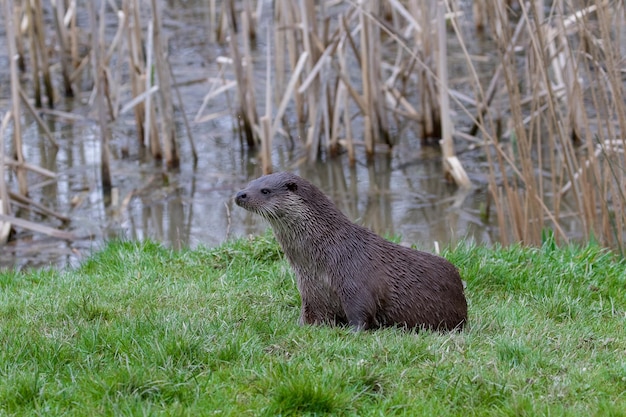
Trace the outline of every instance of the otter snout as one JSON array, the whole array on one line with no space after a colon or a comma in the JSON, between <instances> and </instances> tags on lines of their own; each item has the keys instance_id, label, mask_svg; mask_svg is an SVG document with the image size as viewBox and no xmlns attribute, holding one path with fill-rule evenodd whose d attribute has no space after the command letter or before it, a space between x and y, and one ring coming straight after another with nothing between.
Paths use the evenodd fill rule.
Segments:
<instances>
[{"instance_id":1,"label":"otter snout","mask_svg":"<svg viewBox=\"0 0 626 417\"><path fill-rule=\"evenodd\" d=\"M245 203L248 199L248 195L245 190L242 190L237 193L235 197L235 203L240 206Z\"/></svg>"}]
</instances>

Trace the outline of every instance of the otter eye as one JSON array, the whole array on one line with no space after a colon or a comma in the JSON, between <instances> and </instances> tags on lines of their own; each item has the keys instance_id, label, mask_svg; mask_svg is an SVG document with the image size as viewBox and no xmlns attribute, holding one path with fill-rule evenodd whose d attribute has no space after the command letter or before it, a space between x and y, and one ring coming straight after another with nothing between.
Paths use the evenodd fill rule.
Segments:
<instances>
[{"instance_id":1,"label":"otter eye","mask_svg":"<svg viewBox=\"0 0 626 417\"><path fill-rule=\"evenodd\" d=\"M260 190L261 193L265 195L270 194L270 190L266 188L264 188Z\"/></svg>"}]
</instances>

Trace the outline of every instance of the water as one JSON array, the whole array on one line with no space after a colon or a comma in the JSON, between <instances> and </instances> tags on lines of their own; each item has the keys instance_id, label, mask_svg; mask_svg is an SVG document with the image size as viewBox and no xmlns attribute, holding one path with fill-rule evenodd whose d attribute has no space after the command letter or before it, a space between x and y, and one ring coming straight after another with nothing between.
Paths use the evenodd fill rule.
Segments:
<instances>
[{"instance_id":1,"label":"water","mask_svg":"<svg viewBox=\"0 0 626 417\"><path fill-rule=\"evenodd\" d=\"M231 197L251 179L261 174L255 158L214 137L197 136L205 143L196 170L184 163L179 173L167 172L153 162L115 157L112 170L115 187L113 204L105 207L99 185L98 144L93 127L86 126L82 129L76 127L64 138L58 138L62 145L55 157L48 156L59 179L40 188L41 200L56 211L67 214L72 218L69 228L84 237L72 242L64 242L21 231L17 240L2 248L0 259L2 266L20 267L53 265L57 266L76 265L93 250L99 248L106 239L119 237L131 239L154 239L174 248L217 245L230 238L262 233L268 226L263 220L234 205ZM348 168L342 158L313 166L292 167L296 156L285 151L275 151L276 170L290 169L309 179L322 188L350 218L385 236L401 236L404 241L418 244L427 249L433 249L435 240L443 245L470 238L480 243L492 243L495 239L491 225L482 221L480 212L485 200L484 186L464 194L441 178L440 156L438 150L401 144L391 157L380 155L370 166L360 163L354 168ZM474 182L481 182L480 174L473 174ZM29 157L34 160L37 154L33 152Z\"/></svg>"},{"instance_id":2,"label":"water","mask_svg":"<svg viewBox=\"0 0 626 417\"><path fill-rule=\"evenodd\" d=\"M59 151L53 151L30 116L22 114L25 157L29 163L39 165L57 173L56 181L29 174L31 198L72 219L67 227L80 237L69 243L19 229L14 241L0 248L0 267L20 268L50 266L73 267L110 238L153 239L173 248L219 245L228 239L264 232L269 227L263 220L234 205L231 197L251 179L262 174L259 162L254 154L241 149L230 117L222 117L207 123L191 124L199 156L198 166L193 167L181 117L176 120L180 146L181 170L169 173L158 163L151 160L137 143L132 111L124 115L111 125L112 177L115 189L113 203L105 206L100 188L99 157L99 130L94 109L89 101L91 90L84 90L76 99L57 102L57 108L78 115L76 120L47 115L46 120L60 146ZM497 239L497 228L482 219L486 200L486 170L481 151L472 151L461 142L458 146L463 164L476 188L464 193L442 179L441 156L437 148L422 145L416 136L417 126L408 126L398 133L398 144L389 155L379 154L372 163L366 163L363 150L358 148L356 167L349 168L345 156L311 166L301 163L301 149L292 150L286 139L277 136L272 157L275 170L292 170L309 179L325 191L350 218L384 236L398 236L427 250L469 239L481 244L490 244ZM164 33L169 40L168 50L187 116L193 119L209 89L207 78L217 76L216 57L228 54L222 47L209 43L206 26L207 15L205 1L165 1ZM27 214L19 215L57 227L64 227L59 221ZM9 107L8 88L0 90L0 110ZM205 111L210 113L224 109L226 104L223 96ZM254 56L265 57L265 46L259 39ZM6 55L0 55L0 66L8 68ZM455 120L461 128L470 124L460 117ZM258 65L259 77L264 77L264 69ZM126 146L130 154L124 156Z\"/></svg>"}]
</instances>

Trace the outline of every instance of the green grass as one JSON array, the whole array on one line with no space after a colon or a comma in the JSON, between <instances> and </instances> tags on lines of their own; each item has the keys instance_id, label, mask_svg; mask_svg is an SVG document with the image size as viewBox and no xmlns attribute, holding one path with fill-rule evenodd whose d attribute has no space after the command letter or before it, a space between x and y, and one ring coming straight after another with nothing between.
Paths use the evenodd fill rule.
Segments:
<instances>
[{"instance_id":1,"label":"green grass","mask_svg":"<svg viewBox=\"0 0 626 417\"><path fill-rule=\"evenodd\" d=\"M298 326L299 298L292 273L273 239L268 235L253 240L243 239L215 249L172 252L154 243L112 242L73 271L1 272L0 284L0 415L187 415L284 415L539 416L626 416L626 262L596 246L556 248L548 243L541 248L487 248L465 245L444 254L458 266L467 284L470 318L466 331L452 334L406 332L396 329L358 333L341 328Z\"/></svg>"}]
</instances>

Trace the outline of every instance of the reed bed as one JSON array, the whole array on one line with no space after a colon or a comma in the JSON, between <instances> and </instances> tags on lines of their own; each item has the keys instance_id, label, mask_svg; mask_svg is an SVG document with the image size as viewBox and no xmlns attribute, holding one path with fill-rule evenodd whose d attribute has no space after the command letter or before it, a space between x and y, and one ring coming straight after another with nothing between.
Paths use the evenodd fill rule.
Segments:
<instances>
[{"instance_id":1,"label":"reed bed","mask_svg":"<svg viewBox=\"0 0 626 417\"><path fill-rule=\"evenodd\" d=\"M600 0L582 2L574 0L496 2L494 8L486 1L401 0L275 1L270 9L267 2L247 0L206 1L209 40L227 52L214 58L219 75L209 79L209 88L194 120L196 124L230 116L243 148L258 149L264 172L272 171L272 149L286 144L296 148L303 161L327 160L345 154L348 164L370 160L379 152L391 153L406 129L412 130L424 146L441 146L442 176L464 189L477 183L458 150L481 149L489 194L484 217L498 224L503 242L541 243L548 229L558 241L569 241L566 223L575 218L586 237L623 250L626 196L624 149L626 126L623 47L626 16L623 2ZM181 164L174 127L174 83L163 35L161 2L132 0L81 3L1 0L11 59L12 160L5 157L4 169L14 169L22 197L28 195L28 182L20 178L28 163L20 158L20 92L18 70L29 74L22 94L34 102L24 107L54 107L63 97L88 92L102 132L102 181L105 192L109 183L108 141L112 124L125 112L133 110L139 146L147 146L155 160L163 159L166 169L175 169ZM451 42L462 56L452 76L449 67ZM493 73L486 78L478 63L480 59L493 61ZM226 109L207 113L210 101L226 102ZM83 7L89 8L88 24L80 26L77 17ZM480 32L491 48L480 51L474 41ZM61 81L56 87L49 79L54 70ZM262 58L256 51L258 42L266 43ZM264 68L264 83L255 79Z\"/></svg>"},{"instance_id":2,"label":"reed bed","mask_svg":"<svg viewBox=\"0 0 626 417\"><path fill-rule=\"evenodd\" d=\"M509 129L500 137L494 129L493 112L487 112L483 124L486 152L493 157L489 186L501 231L509 230L510 234L502 233L502 240L539 244L545 237L545 229L551 230L560 242L569 241L565 225L572 216L580 223L585 239L596 239L623 252L625 235L624 188L626 177L624 153L626 118L626 105L624 101L623 61L620 57L620 28L624 23L624 4L598 1L583 8L574 8L566 2L556 1L547 9L539 2L520 3L518 26L522 27L522 34L513 42L511 30L504 30L507 17L502 10L493 9L488 17L502 60L502 94L506 99ZM512 50L525 52L512 54Z\"/></svg>"},{"instance_id":3,"label":"reed bed","mask_svg":"<svg viewBox=\"0 0 626 417\"><path fill-rule=\"evenodd\" d=\"M67 222L67 217L29 199L29 185L26 172L30 170L54 179L55 174L29 164L24 160L20 118L22 101L54 148L59 146L36 110L45 106L52 109L66 97L73 97L76 93L87 94L100 130L100 180L105 202L110 203L113 183L110 166L111 156L109 146L112 126L124 112L134 109L139 147L147 146L156 161L163 159L167 169L176 169L180 164L177 140L175 133L172 77L161 33L159 1L149 3L137 0L125 0L119 8L114 2L55 2L2 0L2 12L5 25L11 77L11 117L4 124L12 133L9 142L12 152L11 159L4 155L5 147L0 148L4 162L0 166L3 172L10 170L15 172L18 188L16 193L2 192L4 224L19 224L28 229L53 236L72 239L74 235L17 217L29 217L29 212L35 212ZM87 16L81 27L77 22L77 16L81 13ZM2 190L8 190L6 175L2 175ZM113 16L115 22L113 35L108 34ZM60 83L56 84L52 80L58 72ZM12 213L11 206L19 206L18 213ZM29 82L20 83L19 76L25 77ZM193 157L194 164L197 158L192 141ZM183 101L179 99L179 108L183 107ZM129 85L125 84L125 78L130 78ZM123 92L130 89L130 97Z\"/></svg>"},{"instance_id":4,"label":"reed bed","mask_svg":"<svg viewBox=\"0 0 626 417\"><path fill-rule=\"evenodd\" d=\"M558 0L546 5L543 1L499 2L492 8L485 1L473 4L476 28L486 31L496 47L491 57L499 62L489 84L483 87L472 55L467 22L471 17L461 1L321 2L317 7L313 1L301 0L296 7L292 2L277 2L274 8L274 50L276 78L273 101L268 99L266 107L279 102L276 112L264 108L266 116L274 114L270 138L293 130L306 132L300 136L306 160L332 157L346 149L350 164L356 160L355 143L363 148L365 157L370 158L382 144L390 150L398 140L390 133L416 121L424 146L433 140L442 147L443 175L461 187L471 187L470 179L455 151L455 144L480 143L488 160L490 200L485 213L494 213L505 243L516 241L539 245L551 229L559 242L570 239L563 224L576 217L586 239L595 239L622 250L624 243L624 133L625 115L623 70L625 66L620 49L624 16L624 4L610 1L581 2ZM465 56L465 67L469 84L461 92L447 74L447 45L452 31ZM474 125L466 131L457 128L452 113L463 113ZM248 0L242 0L240 10L242 22L251 8ZM284 116L288 102L295 103L290 118ZM355 142L352 131L357 130L361 139ZM255 120L254 112L245 120ZM285 82L285 68L290 81ZM251 132L263 130L253 126Z\"/></svg>"}]
</instances>

